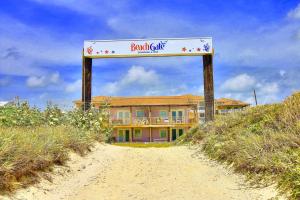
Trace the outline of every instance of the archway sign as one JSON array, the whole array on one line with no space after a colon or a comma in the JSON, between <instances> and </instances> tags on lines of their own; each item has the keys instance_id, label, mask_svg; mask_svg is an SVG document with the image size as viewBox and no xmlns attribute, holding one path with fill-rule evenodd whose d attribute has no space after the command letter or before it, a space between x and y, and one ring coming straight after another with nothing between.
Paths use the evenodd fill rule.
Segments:
<instances>
[{"instance_id":1,"label":"archway sign","mask_svg":"<svg viewBox=\"0 0 300 200\"><path fill-rule=\"evenodd\" d=\"M200 37L198 38L177 38L143 39L121 40L90 40L84 41L84 46L82 60L82 99L84 110L89 109L91 102L92 68L92 59L112 58L160 57L177 56L203 56L203 65L204 87L205 115L205 121L210 121L214 119L214 94L213 71L213 57L212 38L208 37Z\"/></svg>"}]
</instances>

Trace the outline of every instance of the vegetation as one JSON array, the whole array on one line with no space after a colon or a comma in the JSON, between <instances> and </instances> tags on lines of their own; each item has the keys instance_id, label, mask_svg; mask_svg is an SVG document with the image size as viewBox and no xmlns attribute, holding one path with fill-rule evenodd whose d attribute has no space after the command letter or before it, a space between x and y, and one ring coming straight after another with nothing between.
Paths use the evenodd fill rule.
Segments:
<instances>
[{"instance_id":1,"label":"vegetation","mask_svg":"<svg viewBox=\"0 0 300 200\"><path fill-rule=\"evenodd\" d=\"M55 164L64 164L68 157L68 151L72 150L82 155L88 151L95 141L109 141L111 129L108 122L108 113L106 108L99 110L93 108L86 112L76 109L65 113L56 106L49 104L45 110L41 111L36 108L31 108L27 102L22 103L16 103L8 106L0 107L0 191L11 191L15 189L37 181L39 176L36 171L49 170Z\"/></svg>"},{"instance_id":2,"label":"vegetation","mask_svg":"<svg viewBox=\"0 0 300 200\"><path fill-rule=\"evenodd\" d=\"M183 138L181 142L201 143L203 151L210 157L214 159L225 163L231 166L238 172L246 174L250 182L254 184L270 184L276 182L280 192L288 195L288 199L300 199L300 103L300 93L296 93L288 98L282 103L278 104L258 106L250 108L243 112L217 117L215 121L206 125L192 128Z\"/></svg>"}]
</instances>

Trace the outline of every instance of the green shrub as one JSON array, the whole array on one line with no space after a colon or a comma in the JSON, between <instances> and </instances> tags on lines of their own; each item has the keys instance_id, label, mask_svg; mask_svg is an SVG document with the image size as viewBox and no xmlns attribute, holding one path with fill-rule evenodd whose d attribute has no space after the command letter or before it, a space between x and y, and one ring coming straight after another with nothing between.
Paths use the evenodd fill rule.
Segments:
<instances>
[{"instance_id":1,"label":"green shrub","mask_svg":"<svg viewBox=\"0 0 300 200\"><path fill-rule=\"evenodd\" d=\"M27 102L24 102L20 104L13 104L6 106L0 107L0 126L37 126L42 125L44 121L42 112L38 109L34 107L32 109Z\"/></svg>"},{"instance_id":2,"label":"green shrub","mask_svg":"<svg viewBox=\"0 0 300 200\"><path fill-rule=\"evenodd\" d=\"M67 119L66 116L57 105L54 105L50 103L48 103L46 108L44 112L43 113L45 124L52 126L54 126L66 123Z\"/></svg>"},{"instance_id":3,"label":"green shrub","mask_svg":"<svg viewBox=\"0 0 300 200\"><path fill-rule=\"evenodd\" d=\"M99 109L92 108L85 112L81 109L75 109L72 111L68 112L66 118L65 122L70 124L75 127L86 131L90 131L94 133L101 133L105 135L106 139L106 140L110 140L110 134L112 130L112 127L110 126L109 119L109 115L107 107L103 107L105 108L99 110Z\"/></svg>"}]
</instances>

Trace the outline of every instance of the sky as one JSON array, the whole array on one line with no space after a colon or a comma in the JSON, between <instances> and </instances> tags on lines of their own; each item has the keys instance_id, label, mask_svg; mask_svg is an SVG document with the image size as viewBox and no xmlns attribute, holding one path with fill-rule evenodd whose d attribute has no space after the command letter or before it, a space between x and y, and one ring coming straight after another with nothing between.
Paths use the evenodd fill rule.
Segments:
<instances>
[{"instance_id":1,"label":"sky","mask_svg":"<svg viewBox=\"0 0 300 200\"><path fill-rule=\"evenodd\" d=\"M79 0L12 0L8 1L0 1L0 101L8 101L19 95L19 99L28 100L30 104L42 108L50 101L62 107L71 108L73 101L81 98L81 56L84 40L156 38L212 37L215 52L214 65L215 98L225 97L238 99L253 104L253 88L256 92L259 104L279 102L300 89L300 1L288 0L233 0L229 1L219 0L209 1L205 0L162 0L158 1L140 0L95 0L91 1ZM145 58L93 59L93 76L92 95L127 96L160 95L175 95L188 94L203 95L203 70L201 57L162 57L158 58Z\"/></svg>"}]
</instances>

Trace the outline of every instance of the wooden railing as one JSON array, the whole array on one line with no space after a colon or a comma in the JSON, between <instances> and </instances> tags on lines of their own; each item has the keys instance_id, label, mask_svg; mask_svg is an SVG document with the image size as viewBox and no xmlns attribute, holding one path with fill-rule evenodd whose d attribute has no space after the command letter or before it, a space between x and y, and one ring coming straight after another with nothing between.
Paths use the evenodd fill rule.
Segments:
<instances>
[{"instance_id":1,"label":"wooden railing","mask_svg":"<svg viewBox=\"0 0 300 200\"><path fill-rule=\"evenodd\" d=\"M166 117L137 117L130 119L131 118L115 119L111 119L111 123L114 125L162 125L181 124L196 123L196 119L194 118L191 119L183 117L175 117L177 118L171 117L172 118Z\"/></svg>"}]
</instances>

